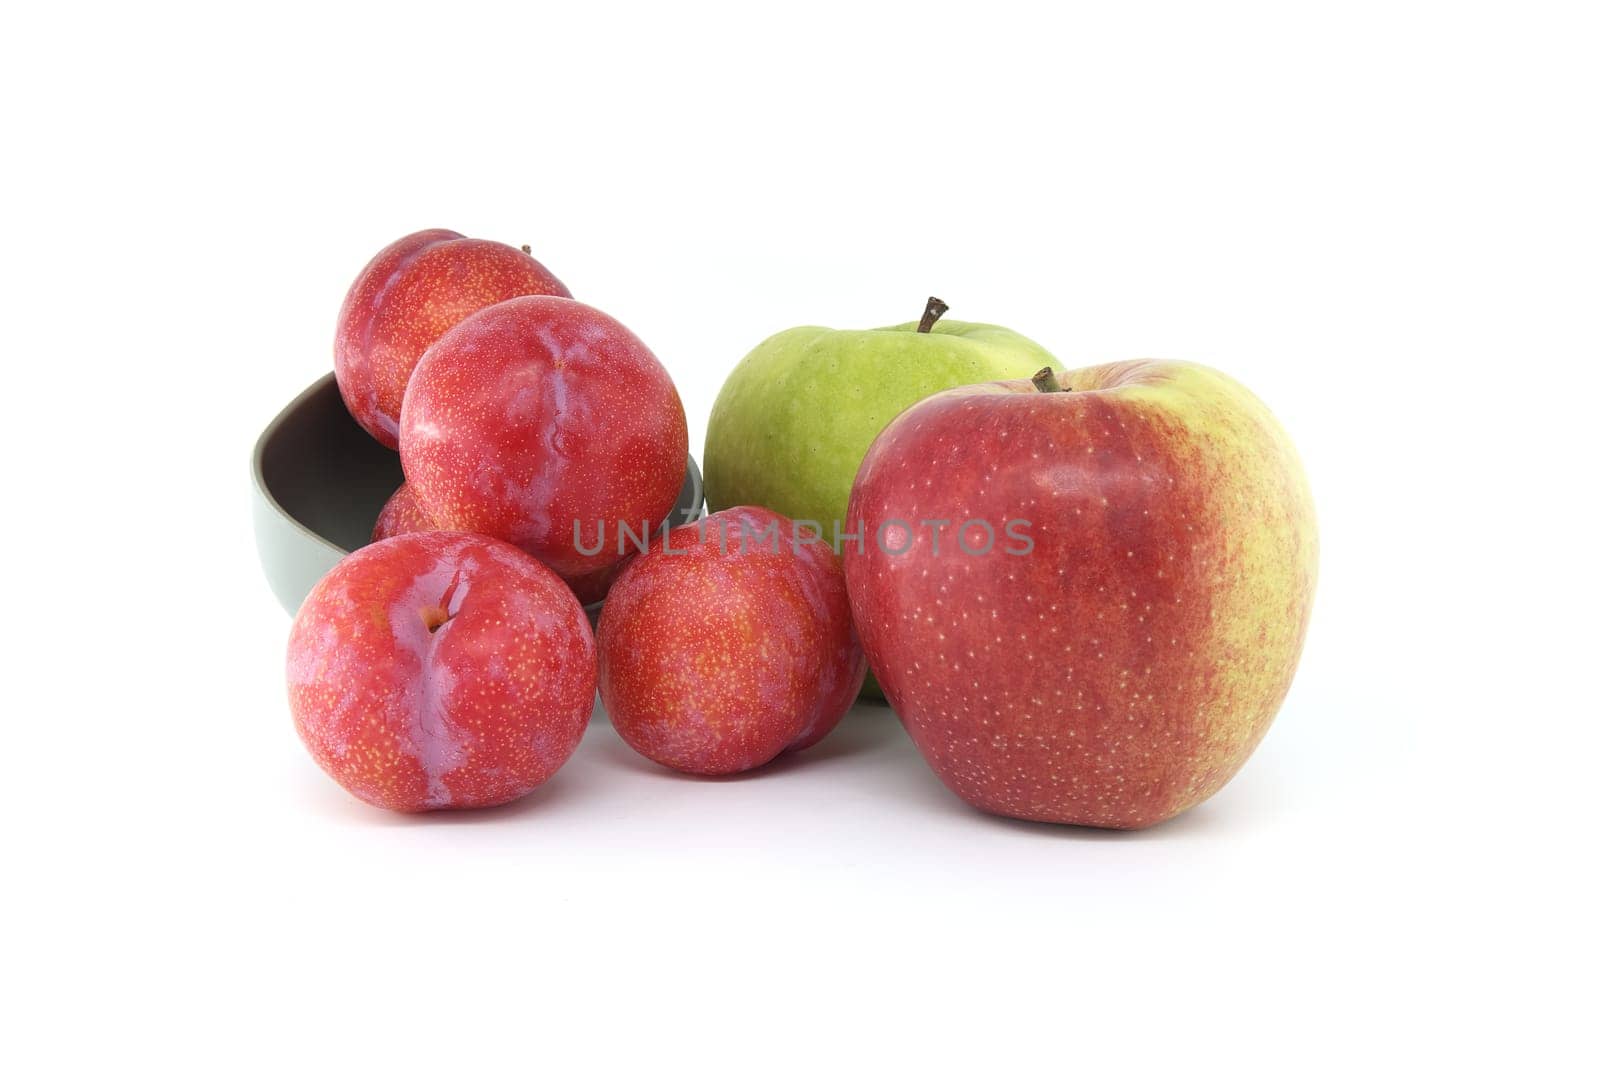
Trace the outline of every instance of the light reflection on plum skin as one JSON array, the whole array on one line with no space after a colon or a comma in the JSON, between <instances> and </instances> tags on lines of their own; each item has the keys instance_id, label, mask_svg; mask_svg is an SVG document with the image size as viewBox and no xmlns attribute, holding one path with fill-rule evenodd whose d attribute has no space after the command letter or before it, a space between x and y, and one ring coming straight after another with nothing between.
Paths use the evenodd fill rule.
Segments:
<instances>
[{"instance_id":1,"label":"light reflection on plum skin","mask_svg":"<svg viewBox=\"0 0 1600 1065\"><path fill-rule=\"evenodd\" d=\"M576 749L592 711L595 688L594 639L581 606L555 574L509 545L471 534L428 532L395 536L350 555L308 597L291 630L287 666L290 701L297 729L316 761L346 789L369 803L400 811L492 806L518 799L548 779Z\"/></svg>"},{"instance_id":2,"label":"light reflection on plum skin","mask_svg":"<svg viewBox=\"0 0 1600 1065\"><path fill-rule=\"evenodd\" d=\"M414 373L401 416L400 459L424 512L438 526L481 532L520 546L570 581L608 569L614 562L580 553L571 534L574 522L591 523L601 518L642 526L657 521L672 508L681 490L688 462L687 425L681 402L664 368L644 344L618 321L575 300L525 296L486 309L451 330L428 351Z\"/></svg>"}]
</instances>

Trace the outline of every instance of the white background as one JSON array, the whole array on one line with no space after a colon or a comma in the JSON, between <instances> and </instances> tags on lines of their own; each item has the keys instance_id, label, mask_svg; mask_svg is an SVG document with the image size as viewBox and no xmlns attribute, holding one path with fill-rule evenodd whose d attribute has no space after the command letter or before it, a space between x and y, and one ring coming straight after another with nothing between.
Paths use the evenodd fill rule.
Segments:
<instances>
[{"instance_id":1,"label":"white background","mask_svg":"<svg viewBox=\"0 0 1600 1065\"><path fill-rule=\"evenodd\" d=\"M1594 404L1600 325L1599 35L1585 4L1110 5L1032 11L993 3L615 8L457 5L24 8L2 15L4 403L7 866L3 948L11 1060L96 1056L382 1060L944 1057L993 1060L1519 1053L1543 1060L1594 1053ZM320 776L292 733L280 676L287 623L258 572L248 521L247 450L275 410L328 368L335 313L354 272L385 242L432 225L532 247L574 292L634 327L670 369L687 403L696 455L720 380L755 342L790 324L868 326L912 319L933 292L960 318L1011 324L1074 364L1148 355L1206 360L1245 381L1273 407L1301 446L1322 515L1323 579L1302 671L1272 733L1237 779L1203 808L1141 835L1022 825L973 814L936 784L887 710L863 708L813 753L744 780L702 783L653 770L598 720L572 762L532 800L497 813L405 819L365 808Z\"/></svg>"}]
</instances>

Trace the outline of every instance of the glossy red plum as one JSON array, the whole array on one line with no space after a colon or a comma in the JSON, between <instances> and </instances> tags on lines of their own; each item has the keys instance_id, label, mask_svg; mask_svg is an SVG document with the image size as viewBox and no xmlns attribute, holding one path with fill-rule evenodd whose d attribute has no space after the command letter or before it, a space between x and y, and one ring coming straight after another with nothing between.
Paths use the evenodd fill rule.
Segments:
<instances>
[{"instance_id":1,"label":"glossy red plum","mask_svg":"<svg viewBox=\"0 0 1600 1065\"><path fill-rule=\"evenodd\" d=\"M514 801L547 780L574 752L590 718L596 686L595 646L589 624L575 597L552 572L510 545L467 533L427 532L394 536L350 554L311 591L293 623L286 657L289 699L297 731L315 760L339 784L365 802L396 811L481 807Z\"/></svg>"},{"instance_id":2,"label":"glossy red plum","mask_svg":"<svg viewBox=\"0 0 1600 1065\"><path fill-rule=\"evenodd\" d=\"M795 547L795 527L789 520L762 508L741 506L676 529L626 565L610 591L599 624L600 691L610 719L625 741L644 756L681 772L710 775L737 773L765 764L786 750L800 750L818 741L836 726L859 692L865 673L865 660L852 630L841 564L827 544L811 542Z\"/></svg>"},{"instance_id":3,"label":"glossy red plum","mask_svg":"<svg viewBox=\"0 0 1600 1065\"><path fill-rule=\"evenodd\" d=\"M636 336L610 316L574 300L536 296L509 300L479 312L443 335L416 366L401 415L400 451L406 477L427 517L439 527L477 532L520 546L578 587L619 563L618 522L640 531L666 518L680 491L687 465L687 425L679 397L663 366Z\"/></svg>"}]
</instances>

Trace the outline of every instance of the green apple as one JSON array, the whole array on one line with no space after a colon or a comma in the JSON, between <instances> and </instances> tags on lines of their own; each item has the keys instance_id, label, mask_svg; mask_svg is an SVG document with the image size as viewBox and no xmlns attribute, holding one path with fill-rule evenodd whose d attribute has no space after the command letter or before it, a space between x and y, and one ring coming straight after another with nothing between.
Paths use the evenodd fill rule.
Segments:
<instances>
[{"instance_id":1,"label":"green apple","mask_svg":"<svg viewBox=\"0 0 1600 1065\"><path fill-rule=\"evenodd\" d=\"M933 297L920 322L875 329L837 330L808 325L787 330L765 340L743 359L725 382L711 413L705 447L704 489L711 511L751 505L769 508L791 519L817 522L823 539L832 543L836 521L842 530L851 487L868 446L893 418L924 397L958 385L1028 378L1043 367L1063 368L1043 347L1011 330L993 325L939 320L947 305Z\"/></svg>"}]
</instances>

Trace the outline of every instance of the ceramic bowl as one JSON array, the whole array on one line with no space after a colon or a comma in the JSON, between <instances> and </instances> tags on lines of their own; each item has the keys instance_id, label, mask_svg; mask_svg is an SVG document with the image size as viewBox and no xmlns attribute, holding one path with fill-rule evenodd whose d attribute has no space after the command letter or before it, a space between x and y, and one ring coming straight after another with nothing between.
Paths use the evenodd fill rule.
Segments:
<instances>
[{"instance_id":1,"label":"ceramic bowl","mask_svg":"<svg viewBox=\"0 0 1600 1065\"><path fill-rule=\"evenodd\" d=\"M350 552L368 544L380 508L403 480L398 454L376 442L348 415L331 372L303 392L272 421L258 439L252 456L254 529L258 552L269 585L286 610L293 614L318 580ZM691 455L682 489L669 520L672 525L682 524L700 513L703 503L701 475ZM592 618L598 613L600 603L585 604Z\"/></svg>"}]
</instances>

